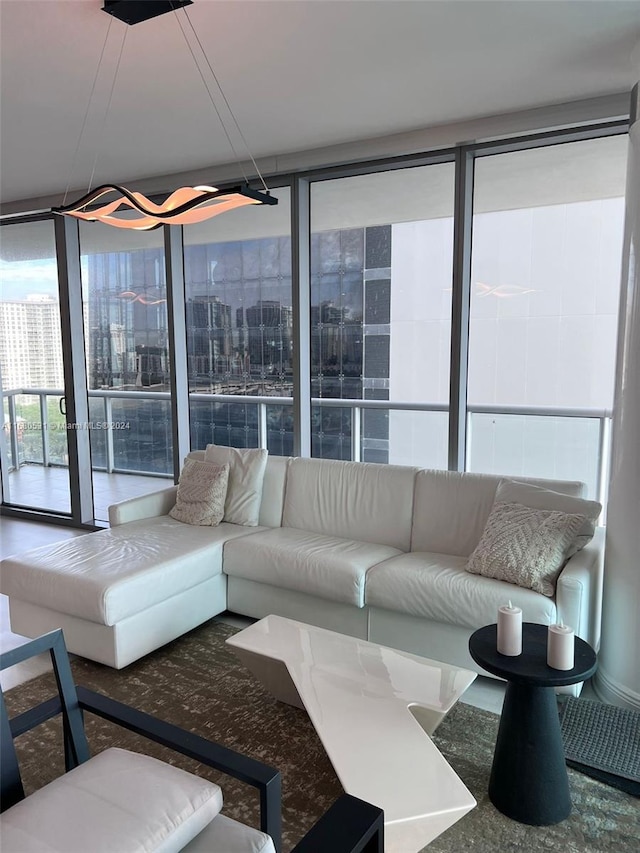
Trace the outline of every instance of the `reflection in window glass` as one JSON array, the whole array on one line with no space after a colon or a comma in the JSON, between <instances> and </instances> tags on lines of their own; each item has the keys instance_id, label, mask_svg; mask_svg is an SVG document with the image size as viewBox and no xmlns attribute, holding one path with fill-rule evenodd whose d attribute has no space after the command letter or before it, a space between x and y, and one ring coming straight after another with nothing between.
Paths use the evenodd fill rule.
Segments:
<instances>
[{"instance_id":1,"label":"reflection in window glass","mask_svg":"<svg viewBox=\"0 0 640 853\"><path fill-rule=\"evenodd\" d=\"M313 407L312 455L343 459L352 458L354 443L364 461L416 464L436 468L447 467L447 414L427 409L448 404L453 234L454 166L444 164L314 183L311 196L312 229L311 242L311 341L312 395L317 398L403 402L425 407L427 411L402 411L380 408L363 408L359 436L353 436L353 407Z\"/></svg>"},{"instance_id":2,"label":"reflection in window glass","mask_svg":"<svg viewBox=\"0 0 640 853\"><path fill-rule=\"evenodd\" d=\"M290 202L288 188L273 192L279 199L278 207L244 208L184 229L185 252L186 325L192 449L204 449L208 443L254 448L260 444L261 429L265 434L269 451L275 455L290 455L293 451L293 429L292 408L266 402L247 402L246 397L291 398L293 386L293 318L291 288ZM213 394L238 395L238 402L215 402L206 398Z\"/></svg>"},{"instance_id":3,"label":"reflection in window glass","mask_svg":"<svg viewBox=\"0 0 640 853\"><path fill-rule=\"evenodd\" d=\"M102 480L96 478L97 471L173 476L173 461L170 396L170 370L166 282L162 230L146 232L124 231L93 223L80 223L81 263L85 325L85 344L90 410L94 423L106 425L91 431L91 445L97 518L105 514L98 499L103 491ZM134 495L135 480L119 484L121 491L116 497ZM143 485L146 491L166 486L166 482L149 480Z\"/></svg>"},{"instance_id":4,"label":"reflection in window glass","mask_svg":"<svg viewBox=\"0 0 640 853\"><path fill-rule=\"evenodd\" d=\"M471 416L470 470L523 475L583 479L595 494L599 436L597 419L590 427L567 417L562 429L555 418L558 409L611 410L613 398L626 164L626 138L622 136L480 158L476 164L475 178L468 405L492 405L507 412L513 405L549 409L548 424L543 417ZM580 453L570 453L571 434L584 450Z\"/></svg>"}]
</instances>

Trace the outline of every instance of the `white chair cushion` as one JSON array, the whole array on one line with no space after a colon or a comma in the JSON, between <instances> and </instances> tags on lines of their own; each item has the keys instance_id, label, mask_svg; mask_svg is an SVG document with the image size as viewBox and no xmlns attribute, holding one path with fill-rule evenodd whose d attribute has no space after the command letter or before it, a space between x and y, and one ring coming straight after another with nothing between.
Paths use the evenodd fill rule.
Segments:
<instances>
[{"instance_id":1,"label":"white chair cushion","mask_svg":"<svg viewBox=\"0 0 640 853\"><path fill-rule=\"evenodd\" d=\"M275 853L275 847L270 836L256 829L249 827L221 814L220 814L197 836L183 849L185 853Z\"/></svg>"},{"instance_id":2,"label":"white chair cushion","mask_svg":"<svg viewBox=\"0 0 640 853\"><path fill-rule=\"evenodd\" d=\"M5 594L24 601L101 624L112 625L209 579L222 571L222 546L227 539L253 532L241 527L224 523L216 527L198 527L183 524L164 516L134 522L28 551L1 561L0 590Z\"/></svg>"},{"instance_id":3,"label":"white chair cushion","mask_svg":"<svg viewBox=\"0 0 640 853\"><path fill-rule=\"evenodd\" d=\"M387 546L358 542L290 528L276 528L229 542L224 548L224 570L226 574L305 593L327 599L351 604L361 608L364 604L365 575L370 567L400 553L397 549Z\"/></svg>"},{"instance_id":4,"label":"white chair cushion","mask_svg":"<svg viewBox=\"0 0 640 853\"><path fill-rule=\"evenodd\" d=\"M424 470L417 474L416 481L411 544L412 551L454 555L468 557L473 551L480 540L493 505L497 488L502 478L492 475L429 470ZM521 478L523 482L530 482L561 493L580 497L585 486L579 482Z\"/></svg>"},{"instance_id":5,"label":"white chair cushion","mask_svg":"<svg viewBox=\"0 0 640 853\"><path fill-rule=\"evenodd\" d=\"M417 616L439 623L463 626L474 629L496 622L498 607L511 600L514 605L522 607L524 621L549 624L549 619L555 619L556 607L552 600L536 592L501 581L470 574L465 569L467 558L442 554L414 552L391 559L367 572L365 601L367 605Z\"/></svg>"},{"instance_id":6,"label":"white chair cushion","mask_svg":"<svg viewBox=\"0 0 640 853\"><path fill-rule=\"evenodd\" d=\"M258 526L263 483L268 454L267 449L243 449L209 444L205 452L205 461L220 465L228 463L230 467L229 480L226 497L224 521L240 525Z\"/></svg>"},{"instance_id":7,"label":"white chair cushion","mask_svg":"<svg viewBox=\"0 0 640 853\"><path fill-rule=\"evenodd\" d=\"M318 459L294 458L289 465L282 526L353 540L388 545L403 551L409 551L415 475L418 468L370 463L346 462Z\"/></svg>"},{"instance_id":8,"label":"white chair cushion","mask_svg":"<svg viewBox=\"0 0 640 853\"><path fill-rule=\"evenodd\" d=\"M29 796L3 813L0 819L3 853L119 853L173 853L180 850L217 816L222 806L222 792L217 785L151 757L114 748L103 752Z\"/></svg>"}]
</instances>

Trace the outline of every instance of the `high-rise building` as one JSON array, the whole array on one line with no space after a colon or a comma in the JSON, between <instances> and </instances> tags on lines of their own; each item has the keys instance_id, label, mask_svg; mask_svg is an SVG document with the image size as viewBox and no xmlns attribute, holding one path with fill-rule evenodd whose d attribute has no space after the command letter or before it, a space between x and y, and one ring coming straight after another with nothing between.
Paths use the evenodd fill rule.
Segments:
<instances>
[{"instance_id":1,"label":"high-rise building","mask_svg":"<svg viewBox=\"0 0 640 853\"><path fill-rule=\"evenodd\" d=\"M292 308L274 300L261 300L246 309L247 345L250 363L250 371L252 378L266 379L273 377L283 380L292 375L292 329L293 325Z\"/></svg>"},{"instance_id":2,"label":"high-rise building","mask_svg":"<svg viewBox=\"0 0 640 853\"><path fill-rule=\"evenodd\" d=\"M131 389L142 386L168 386L166 290L164 282L164 268L161 250L152 249L139 251L94 253L86 256L86 284L88 294L85 304L88 315L89 334L87 340L88 376L90 388L110 388Z\"/></svg>"},{"instance_id":3,"label":"high-rise building","mask_svg":"<svg viewBox=\"0 0 640 853\"><path fill-rule=\"evenodd\" d=\"M234 354L234 346L232 324L232 311L230 306L225 304L216 296L199 296L186 300L186 316L189 377L193 385L206 387L213 382L222 381L231 373Z\"/></svg>"},{"instance_id":4,"label":"high-rise building","mask_svg":"<svg viewBox=\"0 0 640 853\"><path fill-rule=\"evenodd\" d=\"M58 301L49 295L29 295L24 300L0 301L0 363L4 390L19 388L51 388L62 389L64 385L62 353L60 341L60 310Z\"/></svg>"}]
</instances>

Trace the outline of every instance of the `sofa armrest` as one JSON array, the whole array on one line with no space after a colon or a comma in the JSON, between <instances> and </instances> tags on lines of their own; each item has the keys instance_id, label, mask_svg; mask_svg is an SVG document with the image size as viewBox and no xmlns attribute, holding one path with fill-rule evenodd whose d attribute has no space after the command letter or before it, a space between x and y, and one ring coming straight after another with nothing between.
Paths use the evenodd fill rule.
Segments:
<instances>
[{"instance_id":1,"label":"sofa armrest","mask_svg":"<svg viewBox=\"0 0 640 853\"><path fill-rule=\"evenodd\" d=\"M576 635L585 640L597 651L600 643L604 562L605 527L598 527L592 540L588 545L569 559L563 569L557 581L556 594L557 619L574 628Z\"/></svg>"},{"instance_id":2,"label":"sofa armrest","mask_svg":"<svg viewBox=\"0 0 640 853\"><path fill-rule=\"evenodd\" d=\"M176 502L177 486L172 487L123 501L109 506L108 510L110 527L114 527L126 523L143 519L167 515Z\"/></svg>"}]
</instances>

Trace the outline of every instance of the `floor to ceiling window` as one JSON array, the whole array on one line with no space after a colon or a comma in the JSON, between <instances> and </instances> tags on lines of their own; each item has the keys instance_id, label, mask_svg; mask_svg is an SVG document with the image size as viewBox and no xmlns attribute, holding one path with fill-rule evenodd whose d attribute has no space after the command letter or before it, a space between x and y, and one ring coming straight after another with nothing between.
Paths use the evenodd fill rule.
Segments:
<instances>
[{"instance_id":1,"label":"floor to ceiling window","mask_svg":"<svg viewBox=\"0 0 640 853\"><path fill-rule=\"evenodd\" d=\"M266 446L273 455L290 455L293 451L293 422L290 402L278 403L277 398L293 398L293 337L290 192L287 187L272 192L279 205L265 208L245 207L184 229L186 332L190 410L191 445L193 449L203 449L210 443L240 447Z\"/></svg>"},{"instance_id":2,"label":"floor to ceiling window","mask_svg":"<svg viewBox=\"0 0 640 853\"><path fill-rule=\"evenodd\" d=\"M2 448L4 503L65 514L71 512L66 421L64 414L64 380L57 268L53 225L50 220L4 226L0 231L0 376L2 384L3 414Z\"/></svg>"},{"instance_id":3,"label":"floor to ceiling window","mask_svg":"<svg viewBox=\"0 0 640 853\"><path fill-rule=\"evenodd\" d=\"M307 174L295 205L296 178L277 190L278 206L239 209L183 229L185 324L180 330L167 326L182 284L179 272L169 307L164 245L179 246L178 231L129 232L84 222L79 229L83 316L69 294L71 340L62 342L53 220L4 222L0 231L0 354L4 426L0 433L4 504L60 514L70 513L69 463L64 398L63 354L83 346L86 369L95 518L104 522L109 503L166 486L174 474L174 439L185 449L187 431L194 450L211 443L266 448L274 455L292 455L299 439L293 432L311 391L310 453L316 457L445 468L456 459L455 440L466 446L466 471L584 480L591 496L604 497L615 367L627 140L622 123L599 137L563 143L563 132L530 142L486 143L405 160ZM463 225L464 171L455 169L467 154L473 161L473 211ZM302 204L310 187L310 230L302 234L290 217ZM467 285L471 257L468 353L464 304L456 317L451 312ZM294 312L297 276L310 293L296 293L304 311L309 296L309 323L299 324ZM467 406L448 408L466 374ZM292 267L292 258L304 257L308 241L309 269ZM173 354L186 359L187 374L171 367ZM189 398L189 425L180 406ZM27 483L27 472L41 480Z\"/></svg>"},{"instance_id":4,"label":"floor to ceiling window","mask_svg":"<svg viewBox=\"0 0 640 853\"><path fill-rule=\"evenodd\" d=\"M478 158L475 169L468 401L471 412L467 467L474 471L583 480L594 497L603 479L603 436L613 399L624 211L626 138L617 136Z\"/></svg>"},{"instance_id":5,"label":"floor to ceiling window","mask_svg":"<svg viewBox=\"0 0 640 853\"><path fill-rule=\"evenodd\" d=\"M311 198L311 378L314 399L312 452L315 456L442 468L447 466L447 451L453 245L454 163L443 163L312 183ZM341 407L331 400L350 401Z\"/></svg>"},{"instance_id":6,"label":"floor to ceiling window","mask_svg":"<svg viewBox=\"0 0 640 853\"><path fill-rule=\"evenodd\" d=\"M146 232L124 231L99 224L81 223L80 240L86 362L91 423L91 446L96 520L106 520L108 503L167 486L167 480L151 478L173 478L170 378L165 270L162 229Z\"/></svg>"}]
</instances>

